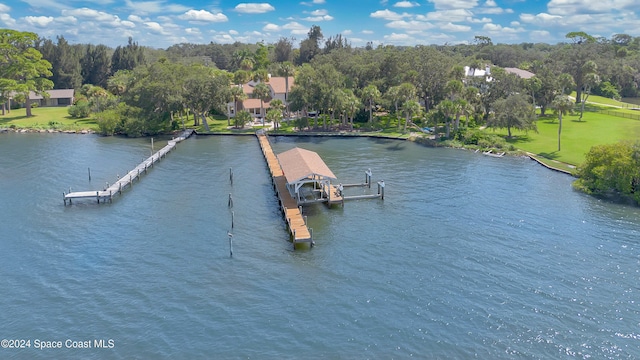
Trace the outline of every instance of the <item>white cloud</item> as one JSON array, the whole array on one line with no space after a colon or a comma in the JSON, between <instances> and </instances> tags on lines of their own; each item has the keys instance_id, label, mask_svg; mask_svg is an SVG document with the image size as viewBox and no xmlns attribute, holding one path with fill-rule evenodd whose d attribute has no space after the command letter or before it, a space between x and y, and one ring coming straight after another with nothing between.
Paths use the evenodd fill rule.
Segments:
<instances>
[{"instance_id":1,"label":"white cloud","mask_svg":"<svg viewBox=\"0 0 640 360\"><path fill-rule=\"evenodd\" d=\"M324 0L314 0L311 2L302 2L299 4L307 6L320 5L324 4L327 2Z\"/></svg>"},{"instance_id":2,"label":"white cloud","mask_svg":"<svg viewBox=\"0 0 640 360\"><path fill-rule=\"evenodd\" d=\"M49 25L50 23L54 21L54 17L38 16L27 16L23 18L25 19L24 20L31 25L38 27L45 27Z\"/></svg>"},{"instance_id":3,"label":"white cloud","mask_svg":"<svg viewBox=\"0 0 640 360\"><path fill-rule=\"evenodd\" d=\"M282 26L282 29L289 30L292 34L299 35L306 35L308 31L308 28L299 23L294 21L286 24Z\"/></svg>"},{"instance_id":4,"label":"white cloud","mask_svg":"<svg viewBox=\"0 0 640 360\"><path fill-rule=\"evenodd\" d=\"M405 13L403 14L399 14L395 12L386 9L384 10L379 10L374 12L370 14L370 17L375 18L383 19L384 20L391 21L400 20L409 15Z\"/></svg>"},{"instance_id":5,"label":"white cloud","mask_svg":"<svg viewBox=\"0 0 640 360\"><path fill-rule=\"evenodd\" d=\"M430 29L434 27L431 23L413 20L409 21L401 20L396 20L398 21L393 21L386 24L386 28L387 27L395 29L416 30L423 30Z\"/></svg>"},{"instance_id":6,"label":"white cloud","mask_svg":"<svg viewBox=\"0 0 640 360\"><path fill-rule=\"evenodd\" d=\"M92 9L86 8L75 9L69 10L62 10L61 15L68 17L72 17L82 19L89 21L94 21L100 23L101 26L120 27L125 27L132 28L136 26L133 22L125 20L121 20L118 16L110 14Z\"/></svg>"},{"instance_id":7,"label":"white cloud","mask_svg":"<svg viewBox=\"0 0 640 360\"><path fill-rule=\"evenodd\" d=\"M471 30L470 26L454 24L450 22L440 27L442 30L456 32L466 32Z\"/></svg>"},{"instance_id":8,"label":"white cloud","mask_svg":"<svg viewBox=\"0 0 640 360\"><path fill-rule=\"evenodd\" d=\"M55 18L55 22L58 23L72 25L77 23L77 18L76 18L73 16L63 16Z\"/></svg>"},{"instance_id":9,"label":"white cloud","mask_svg":"<svg viewBox=\"0 0 640 360\"><path fill-rule=\"evenodd\" d=\"M549 13L556 15L596 14L599 13L609 13L613 10L637 10L637 0L551 0L547 6Z\"/></svg>"},{"instance_id":10,"label":"white cloud","mask_svg":"<svg viewBox=\"0 0 640 360\"><path fill-rule=\"evenodd\" d=\"M488 23L483 26L483 30L492 33L501 33L499 34L508 33L516 33L525 31L525 30L521 28L503 27L504 26L498 24Z\"/></svg>"},{"instance_id":11,"label":"white cloud","mask_svg":"<svg viewBox=\"0 0 640 360\"><path fill-rule=\"evenodd\" d=\"M332 16L328 15L323 15L325 16L321 16L309 17L303 18L303 20L311 22L330 21L334 19Z\"/></svg>"},{"instance_id":12,"label":"white cloud","mask_svg":"<svg viewBox=\"0 0 640 360\"><path fill-rule=\"evenodd\" d=\"M65 9L69 9L70 7L64 3L60 1L52 0L23 0L23 2L28 3L30 7L38 10Z\"/></svg>"},{"instance_id":13,"label":"white cloud","mask_svg":"<svg viewBox=\"0 0 640 360\"><path fill-rule=\"evenodd\" d=\"M227 16L221 13L214 14L208 11L204 10L190 10L179 16L180 19L189 21L208 22L224 22L228 21Z\"/></svg>"},{"instance_id":14,"label":"white cloud","mask_svg":"<svg viewBox=\"0 0 640 360\"><path fill-rule=\"evenodd\" d=\"M280 26L276 25L276 24L269 23L265 25L262 30L266 32L275 32L280 31Z\"/></svg>"},{"instance_id":15,"label":"white cloud","mask_svg":"<svg viewBox=\"0 0 640 360\"><path fill-rule=\"evenodd\" d=\"M189 34L196 35L202 34L198 28L185 28L184 31Z\"/></svg>"},{"instance_id":16,"label":"white cloud","mask_svg":"<svg viewBox=\"0 0 640 360\"><path fill-rule=\"evenodd\" d=\"M529 33L529 37L539 42L543 39L548 39L550 36L550 32L545 30L534 30Z\"/></svg>"},{"instance_id":17,"label":"white cloud","mask_svg":"<svg viewBox=\"0 0 640 360\"><path fill-rule=\"evenodd\" d=\"M125 0L125 6L133 12L132 13L145 15L149 14L165 12L176 13L182 13L188 11L190 8L183 5L175 4L165 4L166 2L162 0L152 1L137 1Z\"/></svg>"},{"instance_id":18,"label":"white cloud","mask_svg":"<svg viewBox=\"0 0 640 360\"><path fill-rule=\"evenodd\" d=\"M455 9L451 10L445 10L430 12L425 15L418 15L415 19L420 20L455 22L469 21L472 18L473 14L471 11L464 9Z\"/></svg>"},{"instance_id":19,"label":"white cloud","mask_svg":"<svg viewBox=\"0 0 640 360\"><path fill-rule=\"evenodd\" d=\"M478 0L427 0L435 5L436 10L447 9L471 9L476 7L478 3Z\"/></svg>"},{"instance_id":20,"label":"white cloud","mask_svg":"<svg viewBox=\"0 0 640 360\"><path fill-rule=\"evenodd\" d=\"M394 41L404 41L412 39L408 34L402 34L392 33L388 35L383 36L385 40Z\"/></svg>"},{"instance_id":21,"label":"white cloud","mask_svg":"<svg viewBox=\"0 0 640 360\"><path fill-rule=\"evenodd\" d=\"M309 13L311 16L305 18L302 20L314 22L325 21L329 21L333 20L333 17L329 15L327 10L323 9L319 9L313 11Z\"/></svg>"},{"instance_id":22,"label":"white cloud","mask_svg":"<svg viewBox=\"0 0 640 360\"><path fill-rule=\"evenodd\" d=\"M229 30L228 33L232 35L238 35L239 33L238 31L231 29L233 30Z\"/></svg>"},{"instance_id":23,"label":"white cloud","mask_svg":"<svg viewBox=\"0 0 640 360\"><path fill-rule=\"evenodd\" d=\"M353 31L349 29L345 29L342 33L344 35L350 35L354 32Z\"/></svg>"},{"instance_id":24,"label":"white cloud","mask_svg":"<svg viewBox=\"0 0 640 360\"><path fill-rule=\"evenodd\" d=\"M140 16L131 14L132 15L129 15L127 19L133 22L141 22L148 21L148 19L146 20L142 19Z\"/></svg>"},{"instance_id":25,"label":"white cloud","mask_svg":"<svg viewBox=\"0 0 640 360\"><path fill-rule=\"evenodd\" d=\"M2 3L0 3L0 13L8 13L11 9L12 8Z\"/></svg>"},{"instance_id":26,"label":"white cloud","mask_svg":"<svg viewBox=\"0 0 640 360\"><path fill-rule=\"evenodd\" d=\"M164 33L164 29L163 28L159 23L155 22L145 22L144 25L150 30L159 33Z\"/></svg>"},{"instance_id":27,"label":"white cloud","mask_svg":"<svg viewBox=\"0 0 640 360\"><path fill-rule=\"evenodd\" d=\"M1 21L7 25L7 26L12 27L16 25L16 20L12 18L9 14L0 14L0 21Z\"/></svg>"},{"instance_id":28,"label":"white cloud","mask_svg":"<svg viewBox=\"0 0 640 360\"><path fill-rule=\"evenodd\" d=\"M276 10L273 6L267 3L239 3L235 8L236 11L240 13L257 14L265 13Z\"/></svg>"},{"instance_id":29,"label":"white cloud","mask_svg":"<svg viewBox=\"0 0 640 360\"><path fill-rule=\"evenodd\" d=\"M525 23L528 23L538 25L544 25L555 24L562 20L562 17L557 15L553 15L545 13L540 13L536 15L524 13L520 15L520 20Z\"/></svg>"},{"instance_id":30,"label":"white cloud","mask_svg":"<svg viewBox=\"0 0 640 360\"><path fill-rule=\"evenodd\" d=\"M370 30L362 30L361 33L363 34L370 35L374 34L374 31Z\"/></svg>"},{"instance_id":31,"label":"white cloud","mask_svg":"<svg viewBox=\"0 0 640 360\"><path fill-rule=\"evenodd\" d=\"M399 1L392 6L394 7L407 8L411 8L420 6L418 3L410 1Z\"/></svg>"}]
</instances>

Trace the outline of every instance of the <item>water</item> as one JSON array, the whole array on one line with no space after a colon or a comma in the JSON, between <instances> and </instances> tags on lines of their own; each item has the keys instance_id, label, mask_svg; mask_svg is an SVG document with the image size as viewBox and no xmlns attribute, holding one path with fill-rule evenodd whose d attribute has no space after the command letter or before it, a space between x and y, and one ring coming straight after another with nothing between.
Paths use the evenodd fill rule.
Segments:
<instances>
[{"instance_id":1,"label":"water","mask_svg":"<svg viewBox=\"0 0 640 360\"><path fill-rule=\"evenodd\" d=\"M570 177L547 170L527 159L486 157L466 151L426 148L407 142L368 139L300 138L272 138L276 154L298 145L318 152L343 183L362 182L367 168L386 183L385 200L348 201L343 208L328 209L320 204L305 209L317 246L293 252L255 137L194 137L182 143L129 190L108 205L84 201L65 207L61 198L64 190L96 190L132 168L149 153L149 140L54 134L5 134L0 136L0 290L0 338L31 340L31 349L0 349L0 357L12 359L54 358L461 358L640 358L639 255L640 212L637 208L606 203L572 191ZM113 340L113 348L67 349L64 341ZM63 341L63 349L34 350L34 340ZM227 233L234 210L234 256L230 259ZM234 209L227 208L228 194L233 193ZM228 181L231 166L235 175L232 188Z\"/></svg>"}]
</instances>

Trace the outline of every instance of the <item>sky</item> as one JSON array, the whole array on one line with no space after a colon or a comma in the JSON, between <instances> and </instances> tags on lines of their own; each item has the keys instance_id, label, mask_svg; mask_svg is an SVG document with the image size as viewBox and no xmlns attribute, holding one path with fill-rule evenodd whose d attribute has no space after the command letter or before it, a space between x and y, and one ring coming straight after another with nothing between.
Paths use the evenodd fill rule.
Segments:
<instances>
[{"instance_id":1,"label":"sky","mask_svg":"<svg viewBox=\"0 0 640 360\"><path fill-rule=\"evenodd\" d=\"M348 39L352 46L365 46L369 41L376 45L416 45L472 43L476 35L489 37L495 43L543 42L551 44L566 41L565 36L570 31L584 31L591 35L609 38L618 33L640 36L640 7L637 0L433 0L407 1L381 0L270 0L266 2L245 2L222 0L205 1L193 0L157 0L145 1L123 0L0 0L0 28L34 32L40 36L54 40L61 35L71 44L80 43L102 44L112 47L126 44L130 36L141 45L164 49L176 43L232 43L238 41L244 43L275 43L282 37L293 38L295 46L306 37L311 26L319 25L325 38L339 34Z\"/></svg>"}]
</instances>

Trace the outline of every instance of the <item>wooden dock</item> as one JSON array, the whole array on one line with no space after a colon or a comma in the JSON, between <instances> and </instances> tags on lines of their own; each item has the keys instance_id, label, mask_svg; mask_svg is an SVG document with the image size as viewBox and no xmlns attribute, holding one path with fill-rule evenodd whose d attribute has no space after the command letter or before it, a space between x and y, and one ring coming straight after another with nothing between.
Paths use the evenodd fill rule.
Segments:
<instances>
[{"instance_id":1,"label":"wooden dock","mask_svg":"<svg viewBox=\"0 0 640 360\"><path fill-rule=\"evenodd\" d=\"M290 234L295 247L295 243L310 243L313 247L312 229L308 228L306 221L306 217L303 217L301 210L298 206L296 201L290 194L286 186L287 182L279 162L271 147L270 143L266 135L258 133L257 136L271 175L275 191L276 191Z\"/></svg>"},{"instance_id":2,"label":"wooden dock","mask_svg":"<svg viewBox=\"0 0 640 360\"><path fill-rule=\"evenodd\" d=\"M112 201L114 195L119 194L128 186L133 187L133 181L140 178L141 174L145 173L157 162L168 153L175 148L176 144L190 137L194 132L194 130L188 130L183 132L180 136L169 141L167 145L142 162L132 170L117 180L114 184L108 186L100 191L84 191L63 193L64 204L72 204L72 200L77 199L96 199L97 203L108 201Z\"/></svg>"}]
</instances>

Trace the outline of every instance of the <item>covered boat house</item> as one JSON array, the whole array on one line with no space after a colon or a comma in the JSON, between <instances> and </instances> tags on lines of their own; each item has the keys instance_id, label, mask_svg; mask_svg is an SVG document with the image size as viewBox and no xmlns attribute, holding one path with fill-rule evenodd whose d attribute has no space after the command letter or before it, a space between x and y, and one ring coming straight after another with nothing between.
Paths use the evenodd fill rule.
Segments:
<instances>
[{"instance_id":1,"label":"covered boat house","mask_svg":"<svg viewBox=\"0 0 640 360\"><path fill-rule=\"evenodd\" d=\"M296 200L298 205L321 202L325 202L330 205L336 203L342 203L343 199L341 193L336 186L331 184L331 180L337 180L336 176L332 172L317 153L312 151L296 147L282 153L277 156L282 170L286 179L286 186L291 196Z\"/></svg>"}]
</instances>

